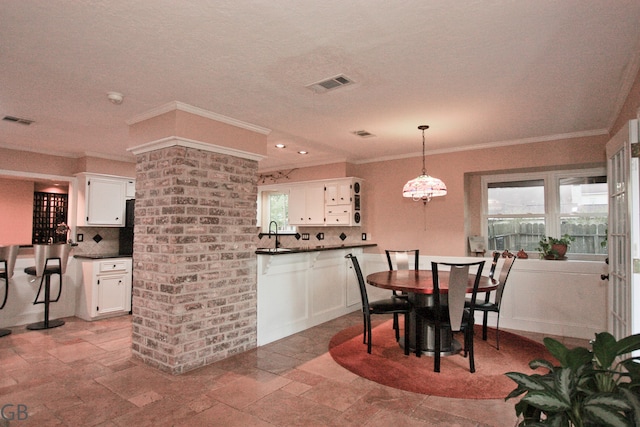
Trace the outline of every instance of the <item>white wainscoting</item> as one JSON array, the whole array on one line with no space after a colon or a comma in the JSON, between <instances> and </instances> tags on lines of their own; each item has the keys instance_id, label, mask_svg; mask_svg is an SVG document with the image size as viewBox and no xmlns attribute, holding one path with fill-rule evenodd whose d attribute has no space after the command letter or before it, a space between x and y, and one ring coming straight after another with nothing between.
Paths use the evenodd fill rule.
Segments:
<instances>
[{"instance_id":1,"label":"white wainscoting","mask_svg":"<svg viewBox=\"0 0 640 427\"><path fill-rule=\"evenodd\" d=\"M608 281L601 280L600 275L607 273L607 265L601 261L554 261L535 259L517 259L509 276L503 299L500 321L500 328L536 332L545 334L590 339L597 333L607 331L607 291ZM364 275L388 269L386 259L384 254L364 254ZM478 260L477 258L457 257L447 257L420 255L420 269L430 269L430 261ZM390 291L369 287L371 300L386 297ZM495 326L495 315L491 314L489 318L489 326ZM483 274L487 275L491 259L486 257L487 263ZM481 322L481 314L476 314L476 323ZM501 268L501 259L496 270L496 276Z\"/></svg>"}]
</instances>

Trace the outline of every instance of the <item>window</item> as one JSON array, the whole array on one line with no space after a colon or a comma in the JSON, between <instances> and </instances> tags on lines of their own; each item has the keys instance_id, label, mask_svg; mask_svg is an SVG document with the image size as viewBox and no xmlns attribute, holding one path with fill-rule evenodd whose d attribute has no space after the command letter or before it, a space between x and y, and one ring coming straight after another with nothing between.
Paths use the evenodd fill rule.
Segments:
<instances>
[{"instance_id":1,"label":"window","mask_svg":"<svg viewBox=\"0 0 640 427\"><path fill-rule=\"evenodd\" d=\"M288 204L289 192L279 191L264 191L261 193L262 201L262 216L261 227L264 232L269 232L268 228L271 221L275 221L278 225L278 233L295 233L296 230L294 226L289 225Z\"/></svg>"},{"instance_id":2,"label":"window","mask_svg":"<svg viewBox=\"0 0 640 427\"><path fill-rule=\"evenodd\" d=\"M61 232L60 225L66 223L68 204L68 198L67 194L63 194L39 192L34 192L32 243L34 244L67 242L67 231Z\"/></svg>"},{"instance_id":3,"label":"window","mask_svg":"<svg viewBox=\"0 0 640 427\"><path fill-rule=\"evenodd\" d=\"M539 240L545 235L557 237L567 234L575 238L568 253L590 255L607 255L607 249L605 245L608 219L608 195L605 169L590 169L585 170L509 175L486 176L482 178L483 192L483 211L482 218L487 237L489 250L501 251L507 249L513 252L523 249L527 252L536 252Z\"/></svg>"}]
</instances>

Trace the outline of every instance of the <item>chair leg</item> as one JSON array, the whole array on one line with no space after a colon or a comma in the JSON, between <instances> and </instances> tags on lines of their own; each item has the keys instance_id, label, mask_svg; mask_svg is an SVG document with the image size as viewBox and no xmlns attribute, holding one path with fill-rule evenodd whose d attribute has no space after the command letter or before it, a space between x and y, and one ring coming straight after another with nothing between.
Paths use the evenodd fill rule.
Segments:
<instances>
[{"instance_id":1,"label":"chair leg","mask_svg":"<svg viewBox=\"0 0 640 427\"><path fill-rule=\"evenodd\" d=\"M399 341L399 324L398 313L393 313L393 327L395 331L396 341Z\"/></svg>"},{"instance_id":2,"label":"chair leg","mask_svg":"<svg viewBox=\"0 0 640 427\"><path fill-rule=\"evenodd\" d=\"M500 335L499 327L499 323L500 313L498 310L497 314L496 331L496 340L497 350L499 350L499 333Z\"/></svg>"},{"instance_id":3,"label":"chair leg","mask_svg":"<svg viewBox=\"0 0 640 427\"><path fill-rule=\"evenodd\" d=\"M469 327L467 332L466 330L465 332L465 336L468 335L468 338L465 338L465 341L468 341L468 354L469 358L470 370L471 373L475 373L474 351L473 340L473 327Z\"/></svg>"},{"instance_id":4,"label":"chair leg","mask_svg":"<svg viewBox=\"0 0 640 427\"><path fill-rule=\"evenodd\" d=\"M365 313L363 311L363 344L366 344L367 342L367 318Z\"/></svg>"},{"instance_id":5,"label":"chair leg","mask_svg":"<svg viewBox=\"0 0 640 427\"><path fill-rule=\"evenodd\" d=\"M367 351L370 355L371 354L372 346L372 333L371 328L372 330L371 323L371 319L369 316L367 324L368 337L367 346Z\"/></svg>"},{"instance_id":6,"label":"chair leg","mask_svg":"<svg viewBox=\"0 0 640 427\"><path fill-rule=\"evenodd\" d=\"M416 313L415 320L416 318L415 333L416 334L415 341L415 353L416 357L421 357L422 351L423 342L422 329L423 328L422 323L422 318Z\"/></svg>"},{"instance_id":7,"label":"chair leg","mask_svg":"<svg viewBox=\"0 0 640 427\"><path fill-rule=\"evenodd\" d=\"M407 357L410 353L409 349L410 325L410 318L409 313L405 313L404 318L404 353Z\"/></svg>"},{"instance_id":8,"label":"chair leg","mask_svg":"<svg viewBox=\"0 0 640 427\"><path fill-rule=\"evenodd\" d=\"M441 329L439 324L435 324L434 327L434 364L434 372L440 372L440 353L441 349L440 347L441 333Z\"/></svg>"},{"instance_id":9,"label":"chair leg","mask_svg":"<svg viewBox=\"0 0 640 427\"><path fill-rule=\"evenodd\" d=\"M487 331L488 315L488 311L483 311L483 322L482 339L486 341L487 339Z\"/></svg>"}]
</instances>

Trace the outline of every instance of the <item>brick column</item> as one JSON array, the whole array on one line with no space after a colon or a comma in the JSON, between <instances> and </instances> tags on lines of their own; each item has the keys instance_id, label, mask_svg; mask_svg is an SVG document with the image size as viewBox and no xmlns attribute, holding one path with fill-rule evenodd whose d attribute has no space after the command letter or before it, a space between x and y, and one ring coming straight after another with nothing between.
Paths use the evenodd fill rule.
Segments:
<instances>
[{"instance_id":1,"label":"brick column","mask_svg":"<svg viewBox=\"0 0 640 427\"><path fill-rule=\"evenodd\" d=\"M179 374L256 347L256 257L254 253L256 236L257 161L183 146L172 146L137 154L133 295L133 354L148 364L173 374Z\"/></svg>"}]
</instances>

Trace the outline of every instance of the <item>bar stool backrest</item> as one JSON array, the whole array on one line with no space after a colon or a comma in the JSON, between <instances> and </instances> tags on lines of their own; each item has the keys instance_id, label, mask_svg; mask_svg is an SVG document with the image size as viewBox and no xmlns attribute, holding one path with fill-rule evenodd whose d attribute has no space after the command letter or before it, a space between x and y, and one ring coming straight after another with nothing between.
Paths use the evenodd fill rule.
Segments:
<instances>
[{"instance_id":1,"label":"bar stool backrest","mask_svg":"<svg viewBox=\"0 0 640 427\"><path fill-rule=\"evenodd\" d=\"M47 265L47 260L58 259L59 261L60 274L64 275L66 271L66 268L70 251L70 245L62 243L63 244L33 244L34 251L36 274L37 277L41 277L43 274Z\"/></svg>"},{"instance_id":2,"label":"bar stool backrest","mask_svg":"<svg viewBox=\"0 0 640 427\"><path fill-rule=\"evenodd\" d=\"M19 245L9 245L5 246L0 246L0 262L6 262L6 276L8 279L12 278L17 257L19 249Z\"/></svg>"}]
</instances>

